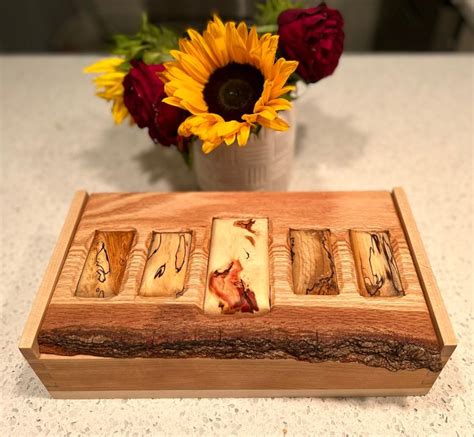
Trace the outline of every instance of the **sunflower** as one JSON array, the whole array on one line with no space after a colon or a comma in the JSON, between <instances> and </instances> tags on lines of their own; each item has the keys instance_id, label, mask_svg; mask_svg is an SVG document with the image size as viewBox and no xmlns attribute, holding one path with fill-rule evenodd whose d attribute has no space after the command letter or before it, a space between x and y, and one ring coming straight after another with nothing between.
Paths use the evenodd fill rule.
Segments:
<instances>
[{"instance_id":1,"label":"sunflower","mask_svg":"<svg viewBox=\"0 0 474 437\"><path fill-rule=\"evenodd\" d=\"M123 84L123 80L127 73L120 69L125 60L121 58L105 58L83 69L84 73L100 73L100 75L93 80L96 86L96 95L108 101L113 101L112 114L116 124L120 124L129 114L129 113L124 103L123 96L124 91Z\"/></svg>"},{"instance_id":2,"label":"sunflower","mask_svg":"<svg viewBox=\"0 0 474 437\"><path fill-rule=\"evenodd\" d=\"M179 134L185 136L195 135L203 141L203 152L208 153L224 142L229 146L237 139L239 146L246 145L252 127L258 125L280 131L288 129L289 125L278 115L278 111L291 109L291 103L282 97L294 88L285 84L288 78L298 65L296 61L287 61L282 58L274 60L278 44L278 37L267 33L259 38L255 26L249 31L245 23L241 22L238 26L233 22L224 23L215 15L202 35L192 29L188 30L189 39L180 39L179 50L171 50L170 54L176 59L165 64L166 69L162 76L168 97L163 100L167 103L188 110L191 114L179 127Z\"/></svg>"}]
</instances>

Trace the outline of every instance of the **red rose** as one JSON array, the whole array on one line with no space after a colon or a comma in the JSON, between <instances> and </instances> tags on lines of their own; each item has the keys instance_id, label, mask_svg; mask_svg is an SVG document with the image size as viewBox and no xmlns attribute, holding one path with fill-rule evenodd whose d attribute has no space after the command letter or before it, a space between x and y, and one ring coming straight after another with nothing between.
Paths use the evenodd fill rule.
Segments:
<instances>
[{"instance_id":1,"label":"red rose","mask_svg":"<svg viewBox=\"0 0 474 437\"><path fill-rule=\"evenodd\" d=\"M166 96L163 83L157 74L163 71L165 67L161 64L155 65L148 65L141 61L135 60L131 60L132 67L129 72L125 77L123 82L124 90L124 103L134 120L140 128L147 127L150 137L156 142L166 146L175 145L182 151L186 151L187 139L178 135L177 131L180 124L189 114L188 112L167 104L162 101Z\"/></svg>"},{"instance_id":2,"label":"red rose","mask_svg":"<svg viewBox=\"0 0 474 437\"><path fill-rule=\"evenodd\" d=\"M299 62L297 73L307 82L316 82L327 76L331 75L337 66L343 50L344 40L344 34L343 30L344 20L339 11L329 8L323 3L316 7L305 9L289 9L282 12L278 18L279 48L285 57Z\"/></svg>"},{"instance_id":3,"label":"red rose","mask_svg":"<svg viewBox=\"0 0 474 437\"><path fill-rule=\"evenodd\" d=\"M166 146L176 145L180 152L186 152L189 141L189 138L178 135L177 131L180 124L189 116L189 112L177 107L168 104L161 101L158 104L153 121L149 127L149 134L155 143L159 143ZM166 97L165 94L162 98Z\"/></svg>"}]
</instances>

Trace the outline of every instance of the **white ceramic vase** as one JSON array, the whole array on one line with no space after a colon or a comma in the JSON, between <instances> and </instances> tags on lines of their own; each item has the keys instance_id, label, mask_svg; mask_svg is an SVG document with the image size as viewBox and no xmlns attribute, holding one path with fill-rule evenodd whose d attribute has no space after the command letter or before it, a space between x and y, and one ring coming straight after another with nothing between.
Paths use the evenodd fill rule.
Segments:
<instances>
[{"instance_id":1,"label":"white ceramic vase","mask_svg":"<svg viewBox=\"0 0 474 437\"><path fill-rule=\"evenodd\" d=\"M201 143L197 141L193 143L193 164L200 189L207 191L285 191L289 183L293 161L295 145L295 108L281 115L290 123L290 128L284 132L278 132L270 129L262 128L258 135L251 135L246 146L240 148L236 142L230 146L223 144L209 154L204 154L201 149Z\"/></svg>"}]
</instances>

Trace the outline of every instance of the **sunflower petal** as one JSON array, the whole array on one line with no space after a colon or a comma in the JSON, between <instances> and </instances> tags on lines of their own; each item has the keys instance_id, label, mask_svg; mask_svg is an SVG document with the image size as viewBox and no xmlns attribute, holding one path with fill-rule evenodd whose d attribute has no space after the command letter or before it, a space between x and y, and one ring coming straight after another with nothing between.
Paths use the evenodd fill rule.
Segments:
<instances>
[{"instance_id":1,"label":"sunflower petal","mask_svg":"<svg viewBox=\"0 0 474 437\"><path fill-rule=\"evenodd\" d=\"M195 43L206 56L206 58L211 65L213 69L219 68L219 62L218 60L208 45L203 37L199 33L192 29L188 29L188 34L192 41L196 42Z\"/></svg>"},{"instance_id":2,"label":"sunflower petal","mask_svg":"<svg viewBox=\"0 0 474 437\"><path fill-rule=\"evenodd\" d=\"M182 108L181 101L181 100L176 97L172 96L171 97L167 97L163 99L163 102L173 106L180 107Z\"/></svg>"},{"instance_id":3,"label":"sunflower petal","mask_svg":"<svg viewBox=\"0 0 474 437\"><path fill-rule=\"evenodd\" d=\"M112 114L115 122L117 124L121 124L122 122L128 114L128 111L123 102L123 100L115 100L113 104L112 110Z\"/></svg>"},{"instance_id":4,"label":"sunflower petal","mask_svg":"<svg viewBox=\"0 0 474 437\"><path fill-rule=\"evenodd\" d=\"M205 31L203 36L213 55L217 60L219 67L225 66L230 60L230 58L226 44L226 39L225 41L224 33L220 35L212 35L209 31Z\"/></svg>"},{"instance_id":5,"label":"sunflower petal","mask_svg":"<svg viewBox=\"0 0 474 437\"><path fill-rule=\"evenodd\" d=\"M241 146L245 146L247 143L249 137L250 131L250 127L247 123L243 123L238 133L237 132L237 137L238 145Z\"/></svg>"},{"instance_id":6,"label":"sunflower petal","mask_svg":"<svg viewBox=\"0 0 474 437\"><path fill-rule=\"evenodd\" d=\"M180 88L175 91L173 95L178 98L187 102L199 111L196 112L207 112L208 108L202 97L202 94L196 93L192 91L185 88Z\"/></svg>"},{"instance_id":7,"label":"sunflower petal","mask_svg":"<svg viewBox=\"0 0 474 437\"><path fill-rule=\"evenodd\" d=\"M285 131L289 128L289 124L287 122L280 118L276 118L272 120L268 120L264 118L259 117L258 122L264 127L278 131Z\"/></svg>"},{"instance_id":8,"label":"sunflower petal","mask_svg":"<svg viewBox=\"0 0 474 437\"><path fill-rule=\"evenodd\" d=\"M238 130L240 126L240 122L234 120L222 123L218 123L217 134L222 137L225 137L232 134L235 134Z\"/></svg>"},{"instance_id":9,"label":"sunflower petal","mask_svg":"<svg viewBox=\"0 0 474 437\"><path fill-rule=\"evenodd\" d=\"M284 61L281 63L280 70L277 76L271 77L274 82L274 87L280 87L284 85L287 81L289 77L296 69L298 65L298 62L294 61ZM271 74L272 76L274 72L272 70Z\"/></svg>"},{"instance_id":10,"label":"sunflower petal","mask_svg":"<svg viewBox=\"0 0 474 437\"><path fill-rule=\"evenodd\" d=\"M258 112L258 116L261 117L265 118L267 120L275 120L273 119L277 118L277 111L270 107L264 107L264 109L263 110Z\"/></svg>"},{"instance_id":11,"label":"sunflower petal","mask_svg":"<svg viewBox=\"0 0 474 437\"><path fill-rule=\"evenodd\" d=\"M294 90L295 88L294 86L290 85L274 89L271 91L270 98L272 100L288 93Z\"/></svg>"},{"instance_id":12,"label":"sunflower petal","mask_svg":"<svg viewBox=\"0 0 474 437\"><path fill-rule=\"evenodd\" d=\"M269 80L265 81L264 86L262 93L260 97L255 104L254 108L254 112L259 112L262 107L266 105L266 103L270 100L272 91L273 83Z\"/></svg>"},{"instance_id":13,"label":"sunflower petal","mask_svg":"<svg viewBox=\"0 0 474 437\"><path fill-rule=\"evenodd\" d=\"M210 69L203 65L201 61L186 53L181 52L176 50L170 50L170 55L174 57L179 63L182 67L193 79L202 84L206 83L210 74Z\"/></svg>"},{"instance_id":14,"label":"sunflower petal","mask_svg":"<svg viewBox=\"0 0 474 437\"><path fill-rule=\"evenodd\" d=\"M258 43L258 36L257 31L255 26L252 26L250 31L246 42L248 52L249 51L250 52L255 49Z\"/></svg>"},{"instance_id":15,"label":"sunflower petal","mask_svg":"<svg viewBox=\"0 0 474 437\"><path fill-rule=\"evenodd\" d=\"M233 144L235 141L236 134L232 134L225 137L224 138L225 143L229 146Z\"/></svg>"},{"instance_id":16,"label":"sunflower petal","mask_svg":"<svg viewBox=\"0 0 474 437\"><path fill-rule=\"evenodd\" d=\"M123 98L124 89L123 88L123 80L126 74L125 72L119 70L120 65L125 61L121 58L106 58L95 63L83 69L84 73L97 73L100 75L92 79L96 87L96 95L104 100L112 102L112 116L116 124L120 124L129 114L128 110L124 103Z\"/></svg>"},{"instance_id":17,"label":"sunflower petal","mask_svg":"<svg viewBox=\"0 0 474 437\"><path fill-rule=\"evenodd\" d=\"M288 110L292 108L292 104L289 100L282 98L276 98L278 99L273 99L269 101L266 105L271 107L272 108L277 111L284 110Z\"/></svg>"},{"instance_id":18,"label":"sunflower petal","mask_svg":"<svg viewBox=\"0 0 474 437\"><path fill-rule=\"evenodd\" d=\"M252 125L256 122L258 118L258 114L254 114L256 113L252 114L244 114L242 117L242 119L246 121L248 123Z\"/></svg>"},{"instance_id":19,"label":"sunflower petal","mask_svg":"<svg viewBox=\"0 0 474 437\"><path fill-rule=\"evenodd\" d=\"M203 143L202 147L202 151L206 154L210 153L220 145L218 142L217 144L214 142L207 141Z\"/></svg>"},{"instance_id":20,"label":"sunflower petal","mask_svg":"<svg viewBox=\"0 0 474 437\"><path fill-rule=\"evenodd\" d=\"M242 40L244 44L245 46L246 44L248 35L248 31L247 26L245 22L240 22L237 28L238 33Z\"/></svg>"},{"instance_id":21,"label":"sunflower petal","mask_svg":"<svg viewBox=\"0 0 474 437\"><path fill-rule=\"evenodd\" d=\"M186 87L196 89L202 91L204 84L200 83L191 77L183 70L179 67L175 65L171 65L165 64L166 71L160 74L161 79L162 78L163 82L174 82L177 84L186 84Z\"/></svg>"},{"instance_id":22,"label":"sunflower petal","mask_svg":"<svg viewBox=\"0 0 474 437\"><path fill-rule=\"evenodd\" d=\"M246 63L247 59L247 51L245 45L236 28L235 23L231 22L226 24L226 37L232 61L242 64Z\"/></svg>"},{"instance_id":23,"label":"sunflower petal","mask_svg":"<svg viewBox=\"0 0 474 437\"><path fill-rule=\"evenodd\" d=\"M124 61L124 59L116 57L114 58L108 58L100 60L99 61L84 68L83 71L85 73L103 73L114 72Z\"/></svg>"}]
</instances>

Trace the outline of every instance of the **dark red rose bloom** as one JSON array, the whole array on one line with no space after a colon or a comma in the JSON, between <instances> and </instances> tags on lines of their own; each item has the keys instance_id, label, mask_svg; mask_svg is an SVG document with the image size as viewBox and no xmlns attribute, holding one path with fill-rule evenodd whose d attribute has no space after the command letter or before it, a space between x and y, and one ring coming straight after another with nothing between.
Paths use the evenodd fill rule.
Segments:
<instances>
[{"instance_id":1,"label":"dark red rose bloom","mask_svg":"<svg viewBox=\"0 0 474 437\"><path fill-rule=\"evenodd\" d=\"M279 48L286 59L299 61L297 72L306 82L316 82L327 76L331 75L337 66L343 50L344 40L344 34L343 30L344 20L339 11L329 8L323 3L316 7L305 9L289 9L282 12L278 18Z\"/></svg>"},{"instance_id":2,"label":"dark red rose bloom","mask_svg":"<svg viewBox=\"0 0 474 437\"><path fill-rule=\"evenodd\" d=\"M166 146L175 145L182 151L186 151L187 139L178 135L177 131L180 124L190 114L186 111L181 109L167 104L162 101L167 96L164 90L164 85L157 73L164 71L165 67L161 64L155 65L148 65L141 61L135 60L131 60L132 67L129 72L125 77L123 82L124 90L124 103L134 120L140 128L148 128L149 134L153 141Z\"/></svg>"},{"instance_id":3,"label":"dark red rose bloom","mask_svg":"<svg viewBox=\"0 0 474 437\"><path fill-rule=\"evenodd\" d=\"M149 127L149 134L155 143L159 143L166 146L175 145L183 153L187 151L187 146L190 140L189 138L178 135L177 131L180 124L189 116L189 112L177 107L168 104L164 102L160 101L153 120Z\"/></svg>"}]
</instances>

